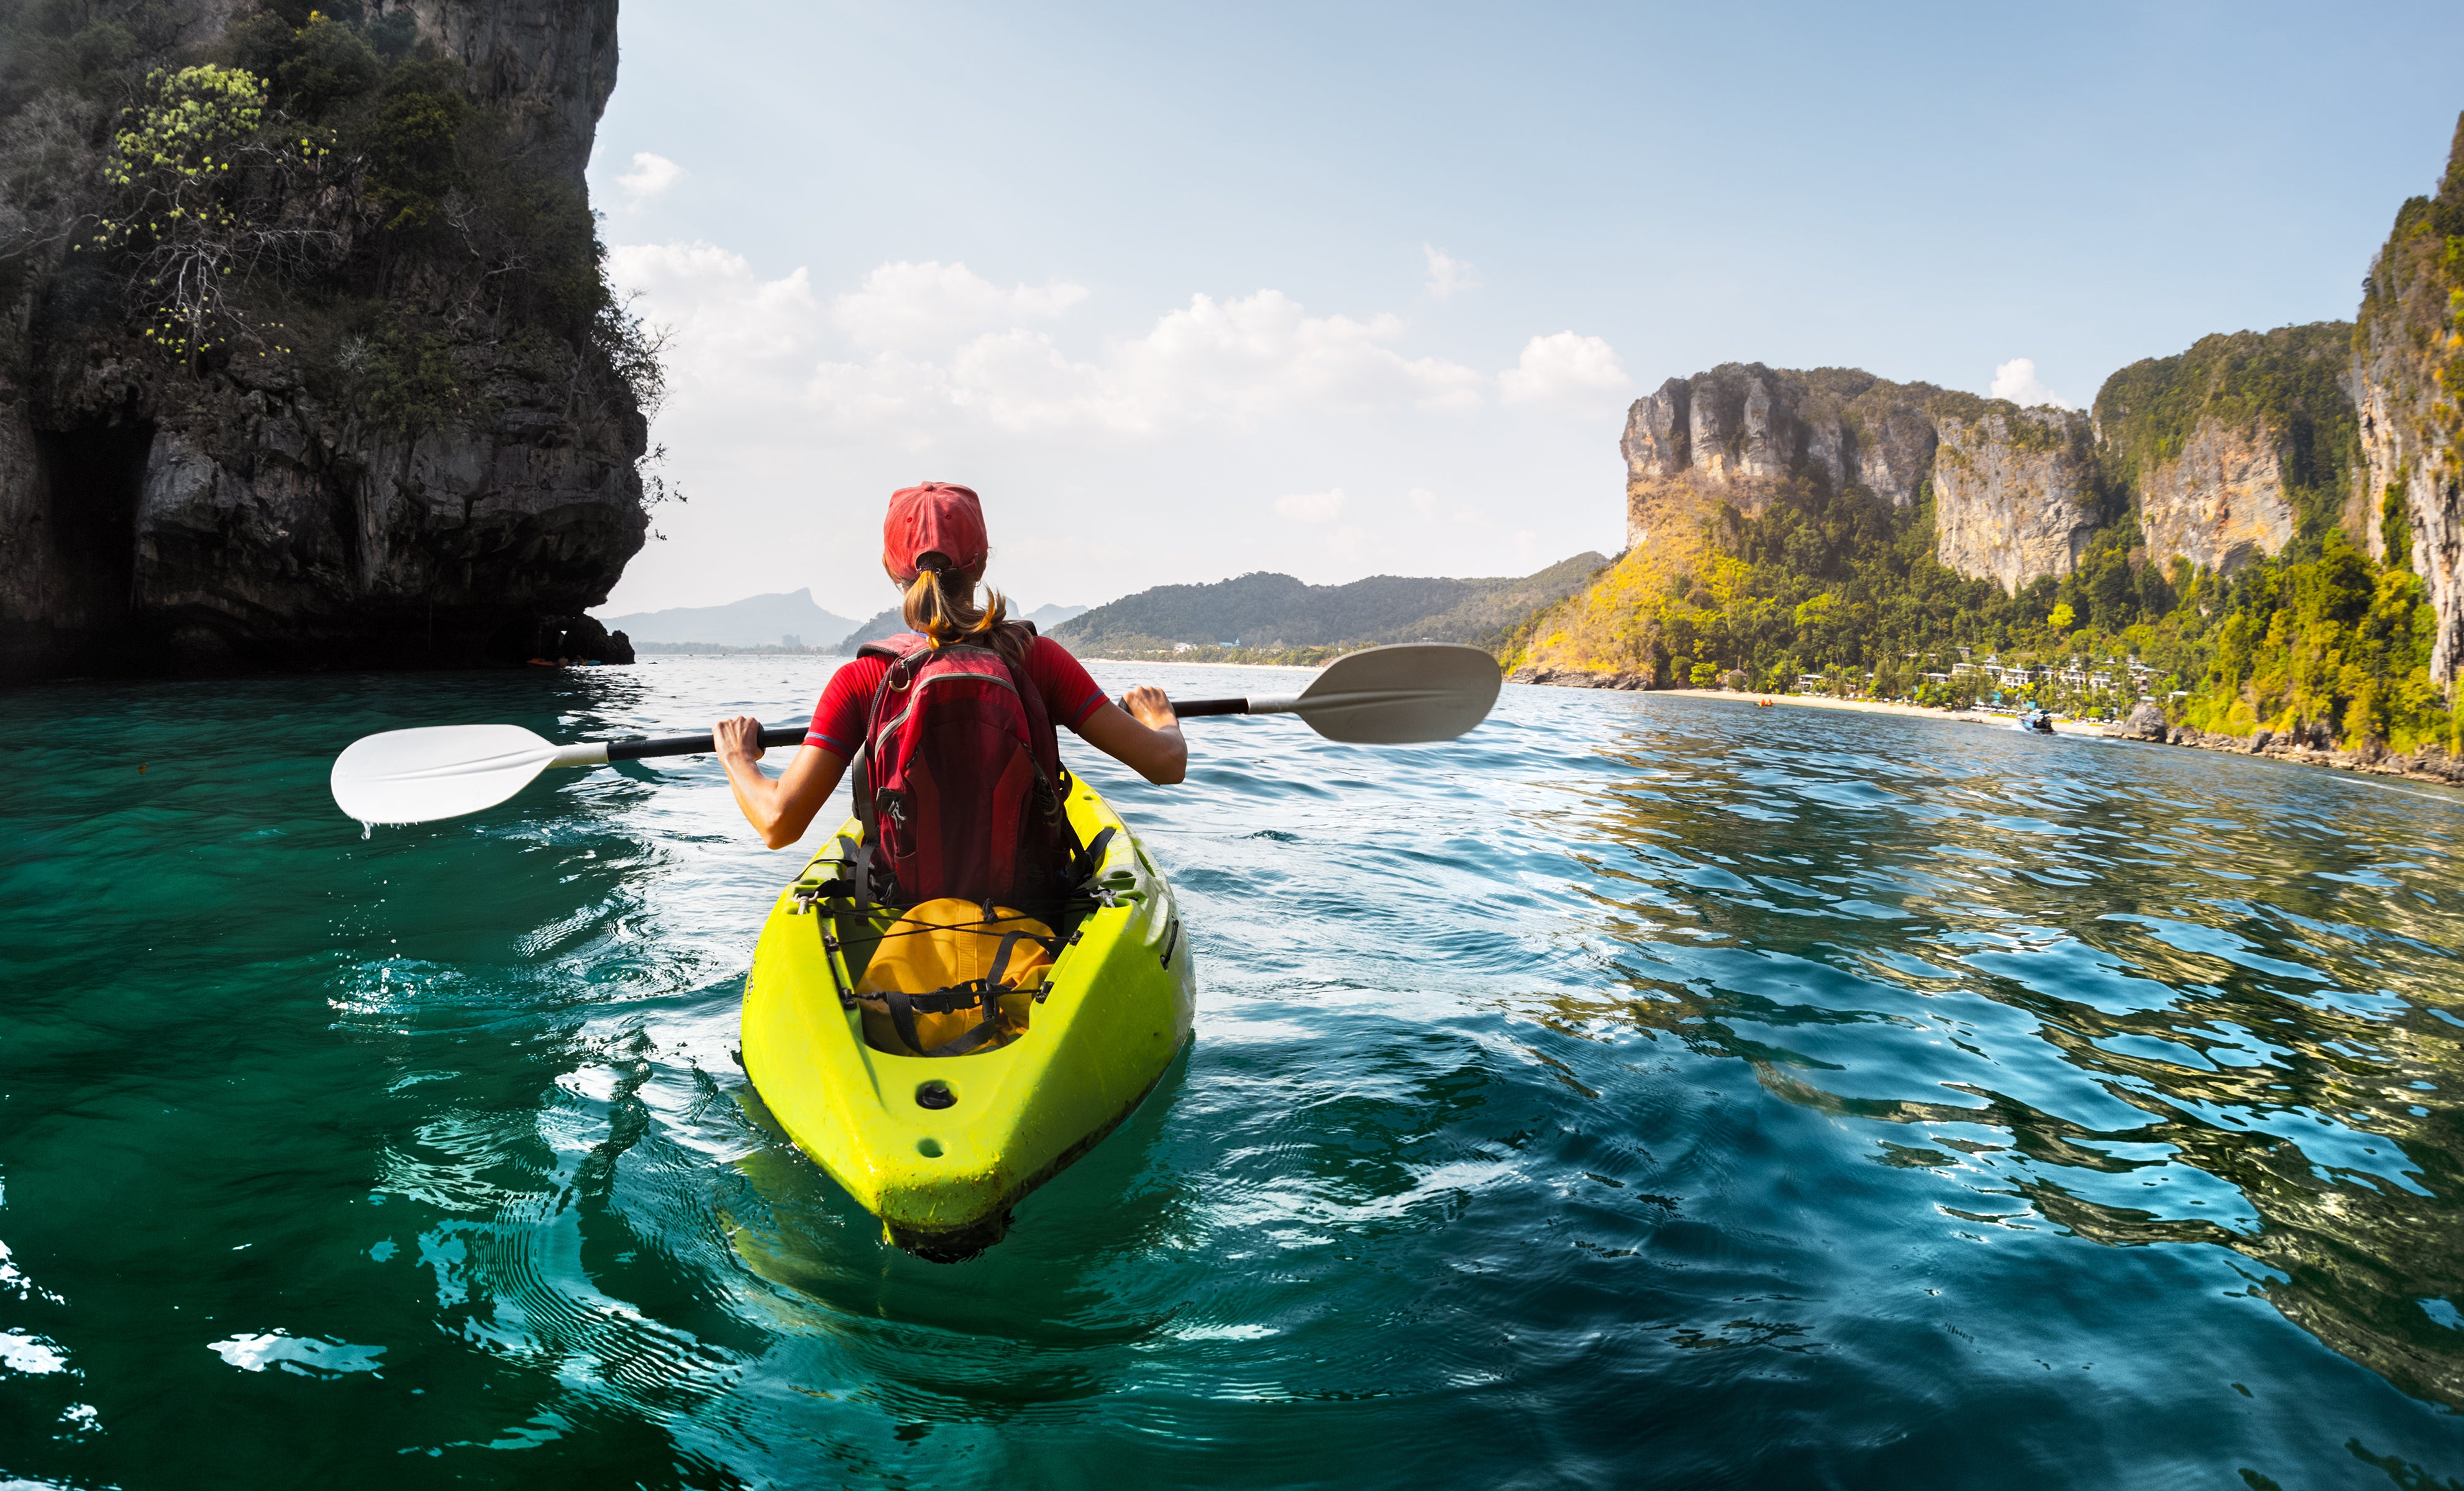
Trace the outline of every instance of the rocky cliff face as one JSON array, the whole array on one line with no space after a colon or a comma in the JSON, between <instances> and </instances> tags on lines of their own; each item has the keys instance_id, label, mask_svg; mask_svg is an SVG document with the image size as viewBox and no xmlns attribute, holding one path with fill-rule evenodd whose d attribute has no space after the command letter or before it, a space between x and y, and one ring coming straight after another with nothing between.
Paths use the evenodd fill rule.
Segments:
<instances>
[{"instance_id":1,"label":"rocky cliff face","mask_svg":"<svg viewBox=\"0 0 2464 1491\"><path fill-rule=\"evenodd\" d=\"M382 260L375 304L410 330L396 365L450 388L451 414L386 419L353 372L381 359L376 342L338 322L318 345L168 359L136 333L76 263L60 256L21 283L12 338L0 345L0 679L197 667L457 665L563 652L629 662L629 650L574 619L603 600L648 531L636 464L646 449L646 419L605 348L583 334L545 335L518 310L480 308L467 271L386 248L364 217L352 223L345 265ZM368 12L407 14L418 37L464 63L461 87L505 121L509 158L574 192L616 69L615 0L416 0Z\"/></svg>"},{"instance_id":2,"label":"rocky cliff face","mask_svg":"<svg viewBox=\"0 0 2464 1491\"><path fill-rule=\"evenodd\" d=\"M2149 465L2139 476L2138 494L2143 534L2150 554L2161 563L2177 556L2219 574L2237 568L2258 554L2278 554L2295 534L2297 514L2287 493L2282 451L2263 420L2233 426L2210 418L2199 423L2178 458Z\"/></svg>"},{"instance_id":3,"label":"rocky cliff face","mask_svg":"<svg viewBox=\"0 0 2464 1491\"><path fill-rule=\"evenodd\" d=\"M2149 558L2162 568L2178 559L2221 574L2261 556L2279 554L2297 536L2344 520L2360 538L2359 525L2344 516L2355 414L2342 382L2353 327L2347 322L2321 322L2205 337L2183 354L2135 362L2107 378L2095 402L2095 426L2101 460L2112 486L2129 494Z\"/></svg>"},{"instance_id":4,"label":"rocky cliff face","mask_svg":"<svg viewBox=\"0 0 2464 1491\"><path fill-rule=\"evenodd\" d=\"M1937 558L1946 567L1965 577L1991 579L2013 593L2036 577L2069 575L2099 523L2100 498L2097 469L2087 419L2077 412L2050 408L2023 409L1996 402L1965 416L1942 414L1935 425L1941 442L1933 470Z\"/></svg>"},{"instance_id":5,"label":"rocky cliff face","mask_svg":"<svg viewBox=\"0 0 2464 1491\"><path fill-rule=\"evenodd\" d=\"M1896 384L1855 369L1776 370L1758 364L1726 364L1689 379L1673 379L1631 407L1620 449L1628 467L1628 547L1684 542L1683 529L1705 500L1725 501L1752 517L1785 483L1803 482L1834 493L1859 487L1896 509L1910 507L1930 480L1937 506L1938 553L1944 564L1969 578L1991 578L2013 591L2039 576L2067 574L2098 519L2101 489L2085 419L2060 410L2026 410L1922 384Z\"/></svg>"},{"instance_id":6,"label":"rocky cliff face","mask_svg":"<svg viewBox=\"0 0 2464 1491\"><path fill-rule=\"evenodd\" d=\"M1654 394L1632 405L1622 444L1631 492L1672 480L1719 493L1749 514L1758 513L1774 483L1814 480L1834 491L1858 484L1897 507L1910 504L1931 463L1936 437L1923 402L1939 391L1925 385L1900 385L1854 369L1775 370L1757 364L1729 364L1688 379L1670 379ZM1641 541L1641 527L1630 511L1629 543Z\"/></svg>"},{"instance_id":7,"label":"rocky cliff face","mask_svg":"<svg viewBox=\"0 0 2464 1491\"><path fill-rule=\"evenodd\" d=\"M616 82L618 0L529 0L529 4L504 0L398 0L390 9L411 15L421 35L462 63L476 101L506 110L516 120L520 146L537 151L552 171L577 188L582 186L597 123ZM383 13L388 7L381 0L369 10Z\"/></svg>"},{"instance_id":8,"label":"rocky cliff face","mask_svg":"<svg viewBox=\"0 0 2464 1491\"><path fill-rule=\"evenodd\" d=\"M2177 557L2218 573L2283 548L2308 521L2364 527L2343 512L2354 408L2341 383L2352 328L2342 322L2210 337L2180 356L2136 363L2108 379L2090 417L2051 407L2029 409L1923 384L1895 384L1851 369L1794 371L1734 363L1667 384L1631 406L1620 448L1628 468L1628 546L1675 542L1707 501L1726 501L1755 516L1782 483L1806 481L1835 492L1859 487L1901 509L1931 483L1938 559L1966 578L1990 578L2013 593L2039 577L2071 575L2085 544L2126 495L2137 509L2148 556L2162 567ZM2400 417L2391 406L2375 421L2383 489L2421 446L2397 430L2436 424L2427 408ZM2383 404L2435 384L2428 375L2385 371L2372 385ZM2385 332L2377 367L2429 334ZM2423 514L2425 533L2443 519Z\"/></svg>"},{"instance_id":9,"label":"rocky cliff face","mask_svg":"<svg viewBox=\"0 0 2464 1491\"><path fill-rule=\"evenodd\" d=\"M2431 672L2439 681L2453 680L2464 664L2464 340L2458 313L2464 311L2464 120L2460 118L2448 166L2435 197L2410 199L2399 211L2393 232L2372 265L2355 335L2347 384L2360 414L2360 460L2356 462L2354 507L2377 522L2365 524L2373 554L2395 563L2408 563L2426 580L2440 624Z\"/></svg>"}]
</instances>

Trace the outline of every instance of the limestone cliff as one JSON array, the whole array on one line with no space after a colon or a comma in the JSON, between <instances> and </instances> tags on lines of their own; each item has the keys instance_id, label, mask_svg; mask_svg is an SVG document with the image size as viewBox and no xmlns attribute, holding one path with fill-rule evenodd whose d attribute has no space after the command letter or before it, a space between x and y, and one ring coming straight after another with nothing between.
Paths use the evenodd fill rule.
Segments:
<instances>
[{"instance_id":1,"label":"limestone cliff","mask_svg":"<svg viewBox=\"0 0 2464 1491\"><path fill-rule=\"evenodd\" d=\"M2460 121L2438 193L2403 204L2389 238L2372 264L2353 341L2347 384L2360 413L2360 459L2356 464L2352 497L2375 557L2410 567L2426 581L2439 620L2431 674L2445 683L2464 668L2464 118Z\"/></svg>"},{"instance_id":2,"label":"limestone cliff","mask_svg":"<svg viewBox=\"0 0 2464 1491\"><path fill-rule=\"evenodd\" d=\"M1937 558L1944 566L1965 577L1991 579L2013 594L2039 576L2068 576L2099 524L2101 497L2088 421L2076 411L2049 408L2022 409L2000 401L1948 399L1935 422L1940 443L1933 469Z\"/></svg>"},{"instance_id":3,"label":"limestone cliff","mask_svg":"<svg viewBox=\"0 0 2464 1491\"><path fill-rule=\"evenodd\" d=\"M267 114L333 147L305 192L275 164L256 186L231 187L234 213L263 216L265 240L314 243L280 274L252 270L224 310L233 327L169 356L131 274L138 248L24 228L0 268L10 317L0 335L0 679L190 667L461 664L559 652L630 661L581 614L603 600L648 531L637 464L646 449L644 350L601 282L581 175L616 69L616 0L377 0L348 17L238 11L195 0L170 31L137 37L146 68L256 67ZM99 218L114 209L99 176L112 139L107 112L55 84L0 121L0 165L22 161L30 119L69 122L44 179L52 191Z\"/></svg>"},{"instance_id":4,"label":"limestone cliff","mask_svg":"<svg viewBox=\"0 0 2464 1491\"><path fill-rule=\"evenodd\" d=\"M2296 533L2295 512L2286 495L2282 455L2262 421L2235 427L2210 418L2197 426L2178 457L2149 467L2141 474L2139 492L2142 528L2147 549L2161 561L2179 557L2199 567L2224 573L2237 568L2258 554L2278 554Z\"/></svg>"},{"instance_id":5,"label":"limestone cliff","mask_svg":"<svg viewBox=\"0 0 2464 1491\"><path fill-rule=\"evenodd\" d=\"M2342 382L2353 328L2346 322L2323 322L2204 338L2183 354L2135 362L2107 378L2094 404L2100 455L2113 485L2129 494L2149 557L2162 567L2178 559L2216 573L2232 572L2260 555L2278 555L2299 534L2316 535L2342 517L2352 455L2354 414Z\"/></svg>"},{"instance_id":6,"label":"limestone cliff","mask_svg":"<svg viewBox=\"0 0 2464 1491\"><path fill-rule=\"evenodd\" d=\"M391 0L391 11L410 16L418 34L462 64L468 90L477 102L506 111L513 121L516 148L534 154L544 167L580 190L597 124L616 82L618 0ZM380 0L368 9L380 16L387 11L388 0Z\"/></svg>"},{"instance_id":7,"label":"limestone cliff","mask_svg":"<svg viewBox=\"0 0 2464 1491\"><path fill-rule=\"evenodd\" d=\"M1759 516L1774 494L1796 483L1834 493L1859 489L1897 510L1912 507L1931 481L1941 562L1969 578L1991 578L2012 592L2038 577L2066 575L2099 517L2101 488L2084 418L2059 409L2028 410L1924 384L1898 384L1856 369L1790 370L1732 362L1688 379L1673 379L1631 406L1621 447L1628 470L1628 548L1687 544L1706 513L1724 502L1748 517Z\"/></svg>"},{"instance_id":8,"label":"limestone cliff","mask_svg":"<svg viewBox=\"0 0 2464 1491\"><path fill-rule=\"evenodd\" d=\"M1771 492L1790 481L1814 481L1835 491L1856 484L1898 508L1911 505L1931 464L1936 437L1924 403L1941 391L1926 385L1899 385L1856 369L1823 368L1804 372L1731 362L1687 379L1669 379L1658 392L1632 405L1621 448L1629 473L1629 547L1647 541L1652 516L1670 508L1668 485L1727 501L1749 515L1759 514Z\"/></svg>"}]
</instances>

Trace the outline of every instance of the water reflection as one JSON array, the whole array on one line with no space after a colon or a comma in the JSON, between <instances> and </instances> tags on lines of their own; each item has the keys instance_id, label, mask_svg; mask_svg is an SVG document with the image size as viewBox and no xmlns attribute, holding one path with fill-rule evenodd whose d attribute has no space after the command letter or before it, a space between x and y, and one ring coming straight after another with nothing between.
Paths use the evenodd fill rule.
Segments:
<instances>
[{"instance_id":1,"label":"water reflection","mask_svg":"<svg viewBox=\"0 0 2464 1491\"><path fill-rule=\"evenodd\" d=\"M2464 1297L2455 1079L2464 1017L2454 836L2464 800L2249 763L2079 741L2012 741L1944 725L1917 731L1924 754L1864 752L1854 721L1831 752L1739 728L1705 705L1658 708L1615 752L1624 781L1580 807L1545 815L1575 843L1596 912L1601 980L1543 1001L1548 1022L1573 1035L1639 1029L1749 1064L1767 1091L1874 1129L1876 1163L1932 1171L1972 1193L1971 1205L1937 1205L1955 1229L2054 1227L2107 1244L2216 1243L2247 1258L2250 1289L2326 1344L2416 1395L2464 1407L2464 1336L2449 1300Z\"/></svg>"}]
</instances>

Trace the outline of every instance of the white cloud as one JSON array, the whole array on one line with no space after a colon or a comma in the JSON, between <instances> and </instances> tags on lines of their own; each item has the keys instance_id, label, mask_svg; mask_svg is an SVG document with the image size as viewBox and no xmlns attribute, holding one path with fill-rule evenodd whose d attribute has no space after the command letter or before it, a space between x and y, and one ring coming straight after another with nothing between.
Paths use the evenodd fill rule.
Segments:
<instances>
[{"instance_id":1,"label":"white cloud","mask_svg":"<svg viewBox=\"0 0 2464 1491\"><path fill-rule=\"evenodd\" d=\"M1279 515L1291 521L1315 524L1332 521L1341 515L1346 499L1343 489L1335 488L1322 493L1286 494L1276 499L1274 506Z\"/></svg>"},{"instance_id":2,"label":"white cloud","mask_svg":"<svg viewBox=\"0 0 2464 1491\"><path fill-rule=\"evenodd\" d=\"M640 295L654 306L656 318L694 327L693 343L710 345L715 336L732 357L759 346L784 353L806 344L821 312L804 269L799 268L778 280L761 281L744 256L707 243L617 246L609 250L609 275L626 292Z\"/></svg>"},{"instance_id":3,"label":"white cloud","mask_svg":"<svg viewBox=\"0 0 2464 1491\"><path fill-rule=\"evenodd\" d=\"M1401 338L1407 326L1393 315L1314 317L1280 291L1268 289L1222 302L1200 293L1186 307L1165 314L1145 337L1115 349L1106 373L1115 394L1108 413L1122 428L1150 428L1195 420L1244 428L1263 418L1303 406L1356 408L1382 406L1456 409L1479 403L1481 378L1469 367L1434 358L1409 358L1386 344Z\"/></svg>"},{"instance_id":4,"label":"white cloud","mask_svg":"<svg viewBox=\"0 0 2464 1491\"><path fill-rule=\"evenodd\" d=\"M834 298L832 317L851 340L862 345L913 347L946 343L957 337L1013 325L1023 320L1046 320L1058 317L1089 296L1085 286L1053 280L1042 286L1017 285L1005 291L959 264L901 262L881 265L869 273L859 290Z\"/></svg>"},{"instance_id":5,"label":"white cloud","mask_svg":"<svg viewBox=\"0 0 2464 1491\"><path fill-rule=\"evenodd\" d=\"M1423 243L1427 273L1425 284L1426 293L1435 299L1446 299L1459 293L1480 288L1480 283L1468 262L1454 258L1432 245Z\"/></svg>"},{"instance_id":6,"label":"white cloud","mask_svg":"<svg viewBox=\"0 0 2464 1491\"><path fill-rule=\"evenodd\" d=\"M1604 394L1622 394L1628 386L1626 376L1613 348L1604 340L1566 331L1551 335L1532 337L1524 348L1517 366L1498 376L1502 396L1508 403L1587 401Z\"/></svg>"},{"instance_id":7,"label":"white cloud","mask_svg":"<svg viewBox=\"0 0 2464 1491\"><path fill-rule=\"evenodd\" d=\"M618 175L613 181L630 198L628 206L638 207L665 193L688 173L673 161L652 153L641 152L631 156L633 170Z\"/></svg>"},{"instance_id":8,"label":"white cloud","mask_svg":"<svg viewBox=\"0 0 2464 1491\"><path fill-rule=\"evenodd\" d=\"M1435 518L1439 499L1429 489L1415 487L1406 493L1406 498L1419 517L1425 522Z\"/></svg>"},{"instance_id":9,"label":"white cloud","mask_svg":"<svg viewBox=\"0 0 2464 1491\"><path fill-rule=\"evenodd\" d=\"M812 367L812 352L825 317L802 267L778 279L762 280L743 256L708 243L619 245L609 249L609 277L625 292L638 296L636 307L649 320L673 332L665 353L672 406L685 409L702 402L769 407L803 384Z\"/></svg>"},{"instance_id":10,"label":"white cloud","mask_svg":"<svg viewBox=\"0 0 2464 1491\"><path fill-rule=\"evenodd\" d=\"M1158 317L1143 335L1072 350L1045 325L1087 295L1073 283L1002 289L959 265L892 263L875 268L855 290L821 300L803 269L765 281L742 255L706 243L618 246L610 251L610 274L649 319L674 330L669 360L676 406L727 406L776 429L785 418L850 433L870 429L908 446L969 428L1012 433L1095 433L1134 440L1202 428L1244 430L1296 411L1459 410L1480 405L1487 379L1461 364L1397 349L1410 328L1397 316L1317 316L1275 289L1222 300L1201 294Z\"/></svg>"},{"instance_id":11,"label":"white cloud","mask_svg":"<svg viewBox=\"0 0 2464 1491\"><path fill-rule=\"evenodd\" d=\"M2060 397L2040 381L2033 359L2020 358L1998 363L1990 391L1994 398L2008 400L2024 407L2049 405L2061 409L2076 409L2076 406Z\"/></svg>"}]
</instances>

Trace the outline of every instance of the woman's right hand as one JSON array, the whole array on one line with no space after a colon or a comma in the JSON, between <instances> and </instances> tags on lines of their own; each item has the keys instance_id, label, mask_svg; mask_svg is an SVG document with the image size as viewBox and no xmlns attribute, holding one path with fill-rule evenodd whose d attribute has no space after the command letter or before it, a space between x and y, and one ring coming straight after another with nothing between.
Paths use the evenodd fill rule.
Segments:
<instances>
[{"instance_id":1,"label":"woman's right hand","mask_svg":"<svg viewBox=\"0 0 2464 1491\"><path fill-rule=\"evenodd\" d=\"M1118 707L1109 701L1101 703L1075 730L1086 740L1161 786L1184 780L1188 751L1169 697L1159 689L1144 686L1129 691Z\"/></svg>"},{"instance_id":2,"label":"woman's right hand","mask_svg":"<svg viewBox=\"0 0 2464 1491\"><path fill-rule=\"evenodd\" d=\"M712 729L716 753L723 760L736 759L749 763L759 761L765 753L761 738L762 725L750 715L718 720Z\"/></svg>"},{"instance_id":3,"label":"woman's right hand","mask_svg":"<svg viewBox=\"0 0 2464 1491\"><path fill-rule=\"evenodd\" d=\"M1177 726L1178 720L1168 694L1162 689L1153 686L1139 686L1129 691L1122 699L1123 706L1132 716L1150 729L1160 731Z\"/></svg>"}]
</instances>

